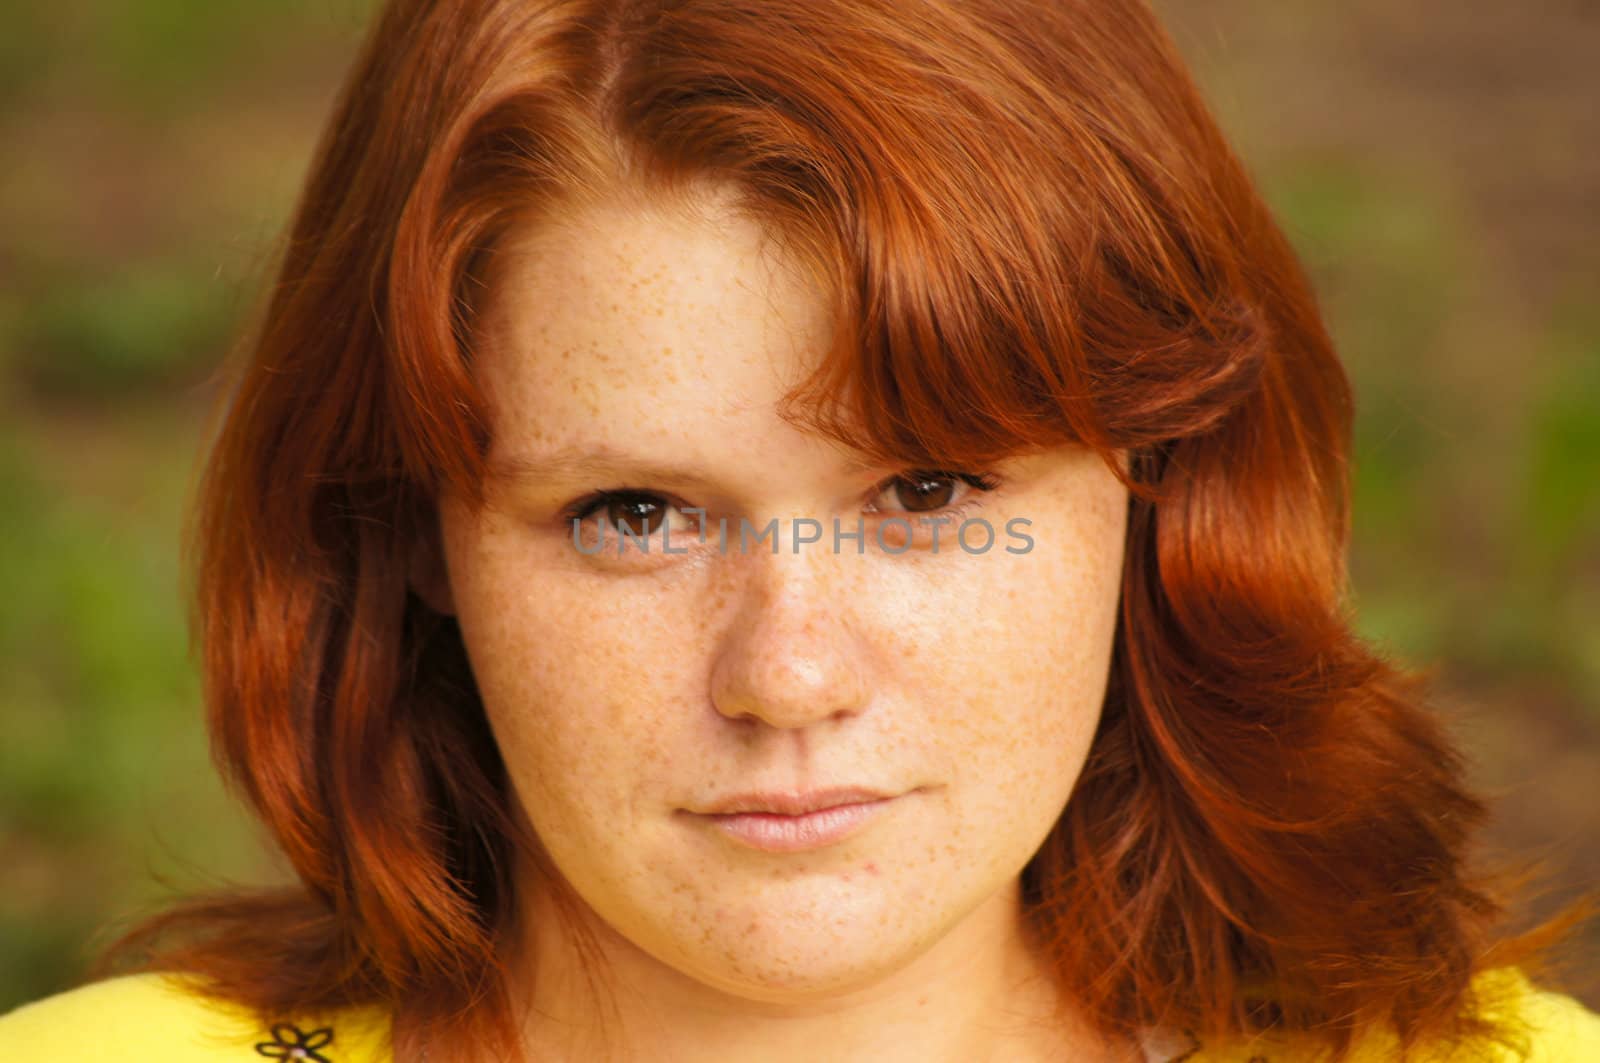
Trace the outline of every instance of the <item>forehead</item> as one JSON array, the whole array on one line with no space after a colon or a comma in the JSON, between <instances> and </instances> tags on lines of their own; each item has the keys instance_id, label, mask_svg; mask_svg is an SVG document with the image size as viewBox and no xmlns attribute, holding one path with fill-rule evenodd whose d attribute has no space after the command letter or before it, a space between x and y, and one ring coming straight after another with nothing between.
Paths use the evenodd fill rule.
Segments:
<instances>
[{"instance_id":1,"label":"forehead","mask_svg":"<svg viewBox=\"0 0 1600 1063\"><path fill-rule=\"evenodd\" d=\"M768 230L732 209L724 196L709 188L684 203L617 197L569 211L547 224L527 224L508 233L494 259L475 369L485 383L497 427L555 446L570 445L604 418L606 431L682 433L683 426L673 413L687 407L714 421L775 415L774 404L816 361L830 338L829 305Z\"/></svg>"}]
</instances>

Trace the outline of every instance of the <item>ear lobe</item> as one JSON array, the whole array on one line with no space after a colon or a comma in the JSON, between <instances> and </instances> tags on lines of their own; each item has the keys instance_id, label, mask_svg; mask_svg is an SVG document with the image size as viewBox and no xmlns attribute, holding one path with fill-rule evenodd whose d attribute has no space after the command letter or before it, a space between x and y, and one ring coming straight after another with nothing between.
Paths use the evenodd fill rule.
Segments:
<instances>
[{"instance_id":1,"label":"ear lobe","mask_svg":"<svg viewBox=\"0 0 1600 1063\"><path fill-rule=\"evenodd\" d=\"M444 554L437 510L431 506L421 519L419 533L411 543L409 553L408 580L411 590L429 607L442 615L453 616L455 611Z\"/></svg>"}]
</instances>

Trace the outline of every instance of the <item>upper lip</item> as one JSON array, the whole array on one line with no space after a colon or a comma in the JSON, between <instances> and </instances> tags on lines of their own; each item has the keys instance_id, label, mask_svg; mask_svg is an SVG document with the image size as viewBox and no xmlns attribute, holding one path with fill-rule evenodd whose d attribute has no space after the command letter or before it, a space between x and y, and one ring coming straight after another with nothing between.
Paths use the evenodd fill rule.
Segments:
<instances>
[{"instance_id":1,"label":"upper lip","mask_svg":"<svg viewBox=\"0 0 1600 1063\"><path fill-rule=\"evenodd\" d=\"M860 787L833 787L806 791L783 791L749 792L727 795L698 810L700 814L773 813L796 816L838 806L880 800L893 795L882 791Z\"/></svg>"}]
</instances>

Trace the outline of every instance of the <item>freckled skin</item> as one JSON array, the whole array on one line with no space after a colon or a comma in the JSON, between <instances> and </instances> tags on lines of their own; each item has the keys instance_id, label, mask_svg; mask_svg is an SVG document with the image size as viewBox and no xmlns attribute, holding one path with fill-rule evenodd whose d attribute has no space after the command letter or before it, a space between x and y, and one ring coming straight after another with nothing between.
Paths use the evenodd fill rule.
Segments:
<instances>
[{"instance_id":1,"label":"freckled skin","mask_svg":"<svg viewBox=\"0 0 1600 1063\"><path fill-rule=\"evenodd\" d=\"M1122 559L1126 491L1092 453L1067 448L1020 457L995 468L997 491L962 490L997 531L995 547L979 557L956 547L953 521L934 554L924 544L897 555L869 544L831 550L831 522L895 513L894 495L873 488L903 469L852 470L844 449L780 420L775 403L829 339L824 306L757 228L725 211L709 190L698 218L634 201L593 209L556 230L518 233L499 266L476 366L491 396L495 455L536 459L557 449L605 446L698 472L705 484L658 483L646 477L562 477L494 489L491 506L475 515L454 498L441 499L444 571L439 603L458 617L481 694L524 812L560 873L582 899L622 993L604 1021L619 1059L814 1059L821 1043L832 1060L1123 1059L1066 1024L1028 1025L1054 1002L1019 932L1019 874L1064 807L1087 754L1106 685ZM740 790L862 785L901 795L858 835L823 849L779 855L743 847L685 811ZM703 547L688 521L669 530L686 555L581 556L560 509L596 489L627 487L706 509L713 528ZM540 977L527 992L540 1009L574 1025L528 1021L529 1049L543 1059L580 1058L594 1029L593 1004L566 980ZM562 929L530 887L528 964L542 972L570 962ZM717 551L714 520L780 520L781 553ZM816 517L830 532L793 553L790 517ZM1006 520L1029 518L1032 552L1007 553Z\"/></svg>"}]
</instances>

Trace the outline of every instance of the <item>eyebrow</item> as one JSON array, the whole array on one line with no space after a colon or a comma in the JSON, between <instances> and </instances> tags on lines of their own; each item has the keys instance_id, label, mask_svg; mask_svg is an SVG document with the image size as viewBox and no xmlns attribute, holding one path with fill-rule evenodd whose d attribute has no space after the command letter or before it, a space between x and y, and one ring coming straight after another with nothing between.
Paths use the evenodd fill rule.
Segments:
<instances>
[{"instance_id":1,"label":"eyebrow","mask_svg":"<svg viewBox=\"0 0 1600 1063\"><path fill-rule=\"evenodd\" d=\"M491 480L514 487L530 487L545 484L565 486L586 481L610 481L614 484L636 483L677 485L705 489L717 487L714 478L692 468L644 454L632 454L602 443L590 448L567 446L539 455L502 454L490 457L487 474ZM846 473L853 476L878 470L873 463L852 455L845 459Z\"/></svg>"},{"instance_id":2,"label":"eyebrow","mask_svg":"<svg viewBox=\"0 0 1600 1063\"><path fill-rule=\"evenodd\" d=\"M489 460L489 474L491 478L516 486L600 480L679 484L704 488L712 485L711 478L693 469L663 461L647 455L635 455L604 446L589 449L566 447L541 455L498 455Z\"/></svg>"}]
</instances>

